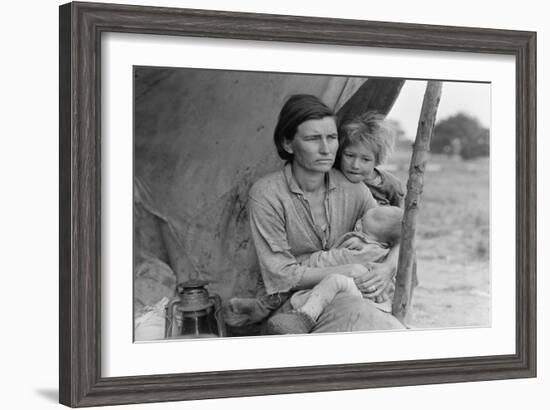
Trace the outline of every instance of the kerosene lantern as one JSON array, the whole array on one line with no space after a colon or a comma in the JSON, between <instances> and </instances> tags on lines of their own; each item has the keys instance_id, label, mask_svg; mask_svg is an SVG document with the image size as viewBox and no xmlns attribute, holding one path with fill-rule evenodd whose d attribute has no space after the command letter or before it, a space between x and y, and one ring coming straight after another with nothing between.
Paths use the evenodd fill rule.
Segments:
<instances>
[{"instance_id":1,"label":"kerosene lantern","mask_svg":"<svg viewBox=\"0 0 550 410\"><path fill-rule=\"evenodd\" d=\"M211 296L206 288L209 282L196 279L192 279L178 284L176 289L179 296L171 300L166 307L165 338L198 338L221 337L226 335L225 328L225 324L223 319L221 299L219 295L213 294Z\"/></svg>"}]
</instances>

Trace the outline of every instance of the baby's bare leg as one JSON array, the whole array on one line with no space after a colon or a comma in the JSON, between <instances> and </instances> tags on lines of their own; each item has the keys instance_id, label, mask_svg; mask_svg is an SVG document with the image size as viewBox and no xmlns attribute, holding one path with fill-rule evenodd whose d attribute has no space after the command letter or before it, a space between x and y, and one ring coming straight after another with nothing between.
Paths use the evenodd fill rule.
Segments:
<instances>
[{"instance_id":1,"label":"baby's bare leg","mask_svg":"<svg viewBox=\"0 0 550 410\"><path fill-rule=\"evenodd\" d=\"M310 291L306 294L297 294L291 300L294 310L288 313L279 313L270 318L266 328L267 334L298 334L309 333L314 326L317 320L327 305L331 303L337 294L344 293L362 298L362 295L351 278L338 274L334 274L326 277Z\"/></svg>"},{"instance_id":2,"label":"baby's bare leg","mask_svg":"<svg viewBox=\"0 0 550 410\"><path fill-rule=\"evenodd\" d=\"M302 306L297 309L307 315L315 321L325 308L325 307L331 303L336 295L343 292L355 296L362 298L362 295L355 284L352 278L338 274L333 274L327 276L312 289L307 300Z\"/></svg>"}]
</instances>

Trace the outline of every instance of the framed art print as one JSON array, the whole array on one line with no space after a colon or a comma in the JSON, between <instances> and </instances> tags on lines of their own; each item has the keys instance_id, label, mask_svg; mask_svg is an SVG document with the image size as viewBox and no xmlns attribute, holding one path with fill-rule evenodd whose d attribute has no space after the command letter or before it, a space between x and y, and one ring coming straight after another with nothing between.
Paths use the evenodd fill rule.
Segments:
<instances>
[{"instance_id":1,"label":"framed art print","mask_svg":"<svg viewBox=\"0 0 550 410\"><path fill-rule=\"evenodd\" d=\"M71 2L60 8L60 402L72 407L529 377L536 375L535 270L535 124L535 33L529 32ZM304 183L322 175L318 198Z\"/></svg>"}]
</instances>

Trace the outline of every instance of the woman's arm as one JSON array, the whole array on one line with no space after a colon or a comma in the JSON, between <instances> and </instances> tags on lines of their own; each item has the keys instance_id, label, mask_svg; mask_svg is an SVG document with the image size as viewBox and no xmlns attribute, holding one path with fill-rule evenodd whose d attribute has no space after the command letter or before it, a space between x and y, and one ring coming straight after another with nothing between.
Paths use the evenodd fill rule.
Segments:
<instances>
[{"instance_id":1,"label":"woman's arm","mask_svg":"<svg viewBox=\"0 0 550 410\"><path fill-rule=\"evenodd\" d=\"M374 298L383 293L385 289L389 286L397 271L397 267L399 254L399 243L390 249L390 251L384 261L377 263L371 263L369 267L371 275L371 278L362 283L361 285L364 290L365 297Z\"/></svg>"},{"instance_id":2,"label":"woman's arm","mask_svg":"<svg viewBox=\"0 0 550 410\"><path fill-rule=\"evenodd\" d=\"M387 255L382 262L371 262L367 263L369 274L361 276L356 282L360 291L368 298L374 298L381 294L388 286L396 274L399 254L399 244L395 244L388 252ZM353 252L364 253L365 251L364 247L369 246L357 238L351 238L344 242L341 246L346 248Z\"/></svg>"},{"instance_id":3,"label":"woman's arm","mask_svg":"<svg viewBox=\"0 0 550 410\"><path fill-rule=\"evenodd\" d=\"M300 263L290 251L291 247L288 243L284 213L271 204L261 202L250 196L249 205L250 222L252 237L258 258L265 287L268 294L300 289L306 289L314 286L327 276L331 274L341 274L359 280L365 280L364 276L369 275L368 270L365 266L354 264L347 264L333 267L315 268Z\"/></svg>"},{"instance_id":4,"label":"woman's arm","mask_svg":"<svg viewBox=\"0 0 550 410\"><path fill-rule=\"evenodd\" d=\"M302 276L295 289L308 289L313 287L316 285L327 276L333 274L338 274L353 278L358 283L367 280L370 276L369 269L362 265L358 264L349 264L332 267L320 268L307 268Z\"/></svg>"},{"instance_id":5,"label":"woman's arm","mask_svg":"<svg viewBox=\"0 0 550 410\"><path fill-rule=\"evenodd\" d=\"M365 296L373 299L384 292L396 274L399 254L399 243L397 240L391 247L386 257L380 262L372 262L367 265L370 271L369 277L363 282L358 284L359 289L363 292ZM361 253L366 251L368 244L358 238L352 237L343 242L341 246L347 249ZM366 221L362 221L361 225L363 229L364 234L369 235L369 232L364 230L367 225Z\"/></svg>"}]
</instances>

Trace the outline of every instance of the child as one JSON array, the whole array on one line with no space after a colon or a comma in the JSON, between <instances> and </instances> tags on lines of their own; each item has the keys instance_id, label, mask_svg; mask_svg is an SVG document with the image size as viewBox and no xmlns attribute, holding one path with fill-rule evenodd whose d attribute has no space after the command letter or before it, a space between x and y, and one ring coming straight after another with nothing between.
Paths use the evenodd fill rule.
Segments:
<instances>
[{"instance_id":1,"label":"child","mask_svg":"<svg viewBox=\"0 0 550 410\"><path fill-rule=\"evenodd\" d=\"M376 201L381 205L389 205L402 207L403 203L404 193L401 182L394 176L388 172L382 170L377 167L385 162L393 150L394 140L394 132L383 116L372 112L368 112L340 126L339 134L340 138L338 154L336 160L336 165L350 182L364 182L369 188Z\"/></svg>"},{"instance_id":2,"label":"child","mask_svg":"<svg viewBox=\"0 0 550 410\"><path fill-rule=\"evenodd\" d=\"M309 333L315 325L316 321L327 305L331 303L336 295L343 293L352 296L363 298L353 279L343 275L333 274L327 276L311 289L295 292L290 299L290 306L292 310L286 313L277 313L267 321L266 334L292 334ZM402 209L392 206L387 206L369 209L362 221L364 228L365 234L355 232L346 234L338 243L342 243L351 235L355 235L367 244L366 249L361 254L361 260L364 264L366 255L370 255L372 262L376 262L385 257L389 251L389 247L398 243L401 233L401 222L403 214ZM323 252L311 256L307 262L308 266L319 264L323 266L331 266L334 262L338 263L330 252ZM348 262L354 262L349 260L348 253Z\"/></svg>"}]
</instances>

